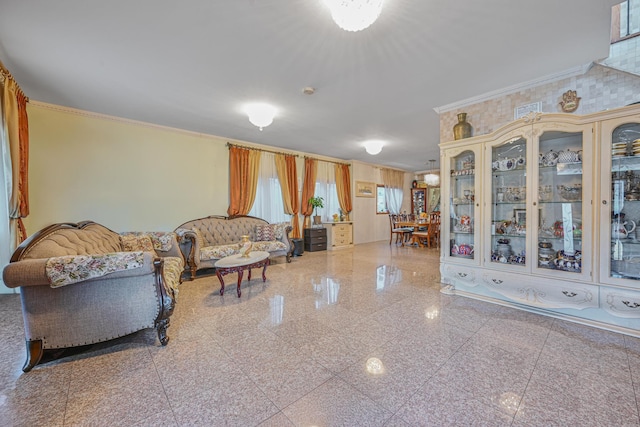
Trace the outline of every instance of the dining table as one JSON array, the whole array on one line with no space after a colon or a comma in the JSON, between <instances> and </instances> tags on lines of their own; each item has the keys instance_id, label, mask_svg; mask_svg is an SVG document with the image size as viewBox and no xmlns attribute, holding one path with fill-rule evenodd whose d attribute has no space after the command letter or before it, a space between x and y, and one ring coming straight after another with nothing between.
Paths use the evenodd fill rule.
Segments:
<instances>
[{"instance_id":1,"label":"dining table","mask_svg":"<svg viewBox=\"0 0 640 427\"><path fill-rule=\"evenodd\" d=\"M409 228L413 228L413 232L419 232L422 227L422 232L426 232L426 227L427 229L429 223L429 219L427 217L426 219L422 219L415 221L400 221L396 223L396 227ZM418 246L423 247L418 236L412 236L412 239L410 245L414 246ZM404 246L404 241L401 245Z\"/></svg>"}]
</instances>

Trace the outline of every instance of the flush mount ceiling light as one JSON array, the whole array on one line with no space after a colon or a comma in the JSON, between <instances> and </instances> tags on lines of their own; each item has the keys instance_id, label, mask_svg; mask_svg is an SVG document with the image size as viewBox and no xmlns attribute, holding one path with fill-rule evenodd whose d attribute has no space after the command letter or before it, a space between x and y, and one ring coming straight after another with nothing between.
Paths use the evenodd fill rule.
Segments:
<instances>
[{"instance_id":1,"label":"flush mount ceiling light","mask_svg":"<svg viewBox=\"0 0 640 427\"><path fill-rule=\"evenodd\" d=\"M424 182L429 186L438 186L439 184L440 176L434 172L434 167L435 161L436 160L433 159L429 160L430 169L428 173L424 175Z\"/></svg>"},{"instance_id":2,"label":"flush mount ceiling light","mask_svg":"<svg viewBox=\"0 0 640 427\"><path fill-rule=\"evenodd\" d=\"M367 153L371 155L376 155L380 153L384 144L383 143L382 141L378 140L371 140L364 142L364 146Z\"/></svg>"},{"instance_id":3,"label":"flush mount ceiling light","mask_svg":"<svg viewBox=\"0 0 640 427\"><path fill-rule=\"evenodd\" d=\"M268 104L262 103L254 103L246 105L245 110L248 115L250 122L256 126L262 131L264 127L269 126L273 121L274 117L276 113L276 108Z\"/></svg>"},{"instance_id":4,"label":"flush mount ceiling light","mask_svg":"<svg viewBox=\"0 0 640 427\"><path fill-rule=\"evenodd\" d=\"M375 22L379 16L382 8L383 0L323 0L331 12L332 18L339 27L347 31L355 32L365 29Z\"/></svg>"}]
</instances>

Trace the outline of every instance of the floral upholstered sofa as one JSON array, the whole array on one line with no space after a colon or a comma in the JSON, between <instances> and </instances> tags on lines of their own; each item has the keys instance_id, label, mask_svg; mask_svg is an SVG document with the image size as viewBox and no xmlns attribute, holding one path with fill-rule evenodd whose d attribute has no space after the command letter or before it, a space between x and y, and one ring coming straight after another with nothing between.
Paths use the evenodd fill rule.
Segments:
<instances>
[{"instance_id":1,"label":"floral upholstered sofa","mask_svg":"<svg viewBox=\"0 0 640 427\"><path fill-rule=\"evenodd\" d=\"M184 267L184 262L175 233L117 233L95 222L87 221L79 223L62 223L49 226L32 235L20 245L3 271L4 284L10 288L20 287L27 349L27 359L22 371L27 372L39 363L45 350L81 346L109 340L148 328L156 328L161 345L166 345L169 339L166 332L176 299L178 286Z\"/></svg>"},{"instance_id":2,"label":"floral upholstered sofa","mask_svg":"<svg viewBox=\"0 0 640 427\"><path fill-rule=\"evenodd\" d=\"M252 250L270 252L270 258L285 255L287 262L291 262L291 257L294 248L289 235L293 228L288 224L270 224L262 219L249 216L208 216L208 217L192 220L180 225L175 231L179 237L180 245L187 262L187 267L190 271L191 280L195 278L197 270L208 268L213 268L216 261L227 256L240 253L242 235L248 235L253 244Z\"/></svg>"}]
</instances>

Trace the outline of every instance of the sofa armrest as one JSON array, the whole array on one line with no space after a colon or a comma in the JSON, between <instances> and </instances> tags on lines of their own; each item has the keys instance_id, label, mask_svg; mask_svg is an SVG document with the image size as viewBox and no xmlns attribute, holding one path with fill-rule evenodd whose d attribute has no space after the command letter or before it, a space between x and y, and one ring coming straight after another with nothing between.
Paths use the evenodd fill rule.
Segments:
<instances>
[{"instance_id":1,"label":"sofa armrest","mask_svg":"<svg viewBox=\"0 0 640 427\"><path fill-rule=\"evenodd\" d=\"M49 278L46 273L46 265L49 258L42 258L40 259L27 259L11 263L6 266L3 271L3 281L7 287L12 288L27 286L51 286ZM85 280L88 281L98 281L104 278L113 279L142 276L155 272L154 262L155 254L148 252L143 252L143 263L142 267L128 270L117 271L104 276Z\"/></svg>"},{"instance_id":2,"label":"sofa armrest","mask_svg":"<svg viewBox=\"0 0 640 427\"><path fill-rule=\"evenodd\" d=\"M195 273L199 265L200 256L199 258L200 246L195 231L184 228L179 228L175 230L177 236L181 252L186 264L186 268L190 270L192 281L195 277Z\"/></svg>"}]
</instances>

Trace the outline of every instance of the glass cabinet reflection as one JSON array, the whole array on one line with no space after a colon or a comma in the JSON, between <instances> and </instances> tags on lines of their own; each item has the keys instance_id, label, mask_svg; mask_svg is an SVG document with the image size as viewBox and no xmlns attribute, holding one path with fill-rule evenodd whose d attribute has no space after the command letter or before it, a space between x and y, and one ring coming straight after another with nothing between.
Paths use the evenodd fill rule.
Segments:
<instances>
[{"instance_id":1,"label":"glass cabinet reflection","mask_svg":"<svg viewBox=\"0 0 640 427\"><path fill-rule=\"evenodd\" d=\"M583 192L583 132L571 132L546 131L539 138L537 219L538 223L537 256L536 262L538 268L551 269L577 273L582 272Z\"/></svg>"},{"instance_id":2,"label":"glass cabinet reflection","mask_svg":"<svg viewBox=\"0 0 640 427\"><path fill-rule=\"evenodd\" d=\"M527 141L522 137L516 137L498 146L492 147L491 156L492 175L491 180L491 251L490 262L497 263L525 266L527 261L526 256L526 228L527 212L526 205L527 197L526 178L527 156Z\"/></svg>"},{"instance_id":3,"label":"glass cabinet reflection","mask_svg":"<svg viewBox=\"0 0 640 427\"><path fill-rule=\"evenodd\" d=\"M476 187L475 189L476 167L476 157L473 151L468 150L461 153L451 159L451 181L450 190L451 210L450 233L451 237L450 244L450 256L455 257L468 258L473 259L475 256L475 248L474 233L476 213L475 207Z\"/></svg>"},{"instance_id":4,"label":"glass cabinet reflection","mask_svg":"<svg viewBox=\"0 0 640 427\"><path fill-rule=\"evenodd\" d=\"M612 277L639 280L640 276L640 242L637 238L636 228L640 218L640 123L628 123L619 126L612 132L611 149L611 181L610 222L611 226L610 239L611 243L610 260L610 273Z\"/></svg>"}]
</instances>

